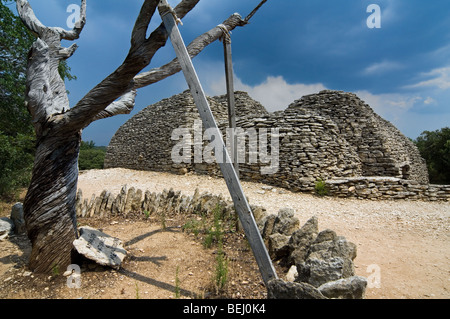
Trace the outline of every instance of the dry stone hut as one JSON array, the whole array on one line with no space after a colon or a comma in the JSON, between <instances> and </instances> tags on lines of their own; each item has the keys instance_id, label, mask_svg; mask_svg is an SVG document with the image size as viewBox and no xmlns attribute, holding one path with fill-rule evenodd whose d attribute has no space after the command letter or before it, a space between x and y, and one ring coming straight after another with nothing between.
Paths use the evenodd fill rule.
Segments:
<instances>
[{"instance_id":1,"label":"dry stone hut","mask_svg":"<svg viewBox=\"0 0 450 319\"><path fill-rule=\"evenodd\" d=\"M245 157L240 163L240 176L242 180L252 180L286 188L295 191L313 191L317 180L349 179L364 177L388 177L395 180L409 180L416 184L424 185L428 184L428 175L425 163L414 144L389 122L383 119L372 110L370 106L351 93L326 90L319 93L305 96L291 104L286 110L270 113L259 103L255 101L245 92L236 92L236 106L237 126L245 138ZM196 135L200 118L190 92L186 91L182 93L161 101L142 110L119 128L108 146L105 161L105 168L120 167L141 170L169 171L179 173L194 172L220 176L218 164L195 161L196 148L205 146L210 141L203 141L202 135ZM226 96L209 97L210 104L225 141L228 127ZM172 153L179 140L172 140L174 130L184 128L192 142L188 147L183 162L174 162ZM266 151L266 157L261 156L261 150ZM266 170L270 164L272 170ZM256 162L251 160L258 156ZM277 158L270 156L276 154Z\"/></svg>"}]
</instances>

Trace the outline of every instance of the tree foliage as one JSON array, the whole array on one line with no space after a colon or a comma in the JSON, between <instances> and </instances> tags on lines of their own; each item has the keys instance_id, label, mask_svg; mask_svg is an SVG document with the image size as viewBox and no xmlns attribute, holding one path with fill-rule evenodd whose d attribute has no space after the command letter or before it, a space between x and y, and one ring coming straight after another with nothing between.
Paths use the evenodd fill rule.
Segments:
<instances>
[{"instance_id":1,"label":"tree foliage","mask_svg":"<svg viewBox=\"0 0 450 319\"><path fill-rule=\"evenodd\" d=\"M25 187L28 185L31 175L31 171L33 163L34 144L34 140L32 136L23 134L18 134L14 137L6 135L0 132L0 197L12 197L19 188Z\"/></svg>"},{"instance_id":2,"label":"tree foliage","mask_svg":"<svg viewBox=\"0 0 450 319\"><path fill-rule=\"evenodd\" d=\"M104 159L106 151L106 148L102 146L95 146L95 143L92 141L86 142L82 141L81 144L79 156L79 160L78 164L80 170L99 169L103 169L104 165Z\"/></svg>"},{"instance_id":3,"label":"tree foliage","mask_svg":"<svg viewBox=\"0 0 450 319\"><path fill-rule=\"evenodd\" d=\"M26 28L18 17L14 15L10 9L2 2L6 1L0 1L0 129L6 136L14 136L18 134L32 134L33 129L31 122L31 117L25 105L25 91L27 58L28 52L34 40L34 35Z\"/></svg>"},{"instance_id":4,"label":"tree foliage","mask_svg":"<svg viewBox=\"0 0 450 319\"><path fill-rule=\"evenodd\" d=\"M418 148L423 158L426 160L431 183L440 184L450 184L450 127L446 127L439 130L433 131L425 131L414 141Z\"/></svg>"},{"instance_id":5,"label":"tree foliage","mask_svg":"<svg viewBox=\"0 0 450 319\"><path fill-rule=\"evenodd\" d=\"M25 92L27 57L28 52L34 40L34 36L12 12L2 0L0 4L0 197L8 197L13 196L16 190L27 185L30 179L34 152L34 132L30 115L25 105Z\"/></svg>"}]
</instances>

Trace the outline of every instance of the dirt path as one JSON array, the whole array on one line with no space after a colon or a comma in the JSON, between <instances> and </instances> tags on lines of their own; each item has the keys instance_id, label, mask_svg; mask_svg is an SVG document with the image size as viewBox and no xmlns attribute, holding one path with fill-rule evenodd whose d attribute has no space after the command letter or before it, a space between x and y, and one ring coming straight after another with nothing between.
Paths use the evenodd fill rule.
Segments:
<instances>
[{"instance_id":1,"label":"dirt path","mask_svg":"<svg viewBox=\"0 0 450 319\"><path fill-rule=\"evenodd\" d=\"M280 208L289 207L294 209L302 225L315 214L319 221L319 230L331 229L358 245L358 254L355 262L357 274L369 278L369 287L366 292L366 298L450 298L450 203L411 201L374 201L328 198L321 198L306 194L294 193L278 188L268 189L263 184L243 182L243 188L251 204L262 205L271 213L276 213ZM86 287L81 290L68 289L62 279L31 277L24 268L24 260L29 250L26 246L20 247L18 238L0 243L0 294L1 298L173 298L177 279L180 283L182 295L193 294L204 298L204 288L212 279L215 250L205 250L201 245L176 227L162 232L160 227L147 221L119 220L93 225L127 242L132 256L122 271L89 271L82 276ZM196 188L201 192L207 191L230 198L224 180L204 176L135 171L123 169L88 170L80 174L79 187L83 192L84 198L90 198L93 193L98 195L105 189L117 194L124 184L157 193L172 188L187 195L193 194ZM262 298L261 281L249 274L257 271L256 265L233 256L232 273L232 284L237 287L229 297ZM229 248L233 252L233 242Z\"/></svg>"}]
</instances>

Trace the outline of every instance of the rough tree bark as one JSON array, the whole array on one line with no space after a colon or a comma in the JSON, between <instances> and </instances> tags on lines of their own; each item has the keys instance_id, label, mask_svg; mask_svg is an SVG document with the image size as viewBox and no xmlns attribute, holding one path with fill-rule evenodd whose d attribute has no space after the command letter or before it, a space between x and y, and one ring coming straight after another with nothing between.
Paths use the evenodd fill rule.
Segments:
<instances>
[{"instance_id":1,"label":"rough tree bark","mask_svg":"<svg viewBox=\"0 0 450 319\"><path fill-rule=\"evenodd\" d=\"M151 61L155 53L166 44L168 36L163 23L147 37L147 30L160 0L145 0L136 21L132 32L130 49L123 63L77 103L74 107L70 107L64 83L58 72L58 66L61 60L70 58L77 49L76 43L68 48L62 47L61 40L74 40L78 39L86 22L86 0L81 0L80 18L73 30L44 26L35 15L27 0L16 0L18 13L24 23L37 37L30 51L28 61L26 103L31 114L37 137L37 148L31 182L24 203L24 209L27 232L32 244L32 250L29 266L31 270L41 273L50 273L54 268L64 269L72 262L73 242L77 237L75 206L78 176L78 159L82 129L94 121L120 114L129 114L133 108L137 89L150 85L178 72L182 69L176 60L145 73L139 74ZM220 27L216 27L195 39L188 48L193 58L207 46L221 37L224 26L230 31L239 26L245 25L248 21L242 19L238 14L234 14ZM182 0L174 9L174 13L181 19L194 8L200 0Z\"/></svg>"}]
</instances>

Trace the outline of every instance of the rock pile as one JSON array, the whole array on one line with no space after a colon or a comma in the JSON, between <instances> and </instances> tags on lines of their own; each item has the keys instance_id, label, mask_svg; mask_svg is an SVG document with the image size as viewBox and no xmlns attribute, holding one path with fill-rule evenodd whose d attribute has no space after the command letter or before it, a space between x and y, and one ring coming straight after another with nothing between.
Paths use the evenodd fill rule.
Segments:
<instances>
[{"instance_id":1,"label":"rock pile","mask_svg":"<svg viewBox=\"0 0 450 319\"><path fill-rule=\"evenodd\" d=\"M339 236L333 231L328 229L320 232L318 230L318 220L315 216L311 218L299 229L299 221L292 209L281 209L277 215L267 215L261 218L258 223L261 233L273 260L280 260L290 268L286 279L294 282L289 284L280 279L270 284L269 291L269 297L276 298L298 298L302 299L319 298L364 299L367 282L365 277L356 276L353 261L357 256L356 245L347 241L345 237Z\"/></svg>"}]
</instances>

